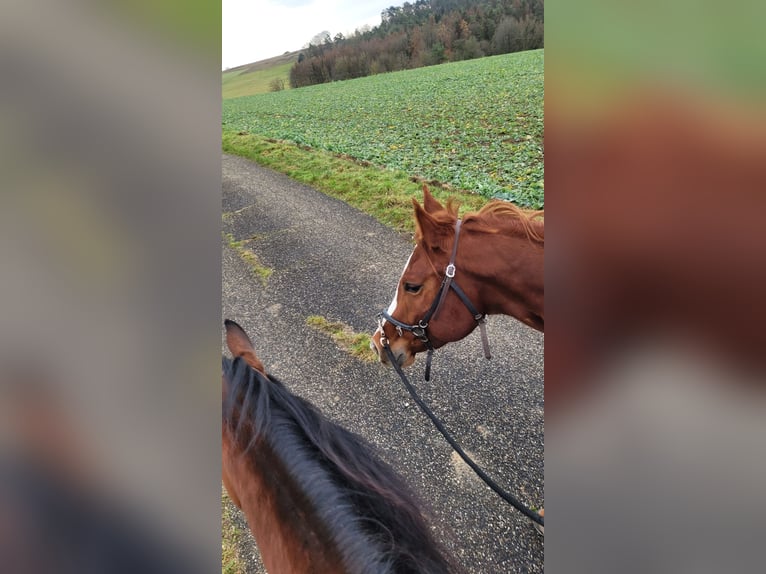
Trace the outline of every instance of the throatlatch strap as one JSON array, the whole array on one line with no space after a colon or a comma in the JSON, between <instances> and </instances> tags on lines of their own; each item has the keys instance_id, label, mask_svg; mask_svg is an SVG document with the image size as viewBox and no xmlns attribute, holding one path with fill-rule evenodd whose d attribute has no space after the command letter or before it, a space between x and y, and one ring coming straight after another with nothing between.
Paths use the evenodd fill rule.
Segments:
<instances>
[{"instance_id":1,"label":"throatlatch strap","mask_svg":"<svg viewBox=\"0 0 766 574\"><path fill-rule=\"evenodd\" d=\"M478 320L484 353L486 359L491 359L491 355L489 345L488 337L486 327L486 317L483 316L480 320Z\"/></svg>"},{"instance_id":2,"label":"throatlatch strap","mask_svg":"<svg viewBox=\"0 0 766 574\"><path fill-rule=\"evenodd\" d=\"M451 287L456 293L473 316L480 328L482 342L485 358L491 359L488 337L486 329L486 315L478 312L462 289L458 285L456 282L452 282Z\"/></svg>"}]
</instances>

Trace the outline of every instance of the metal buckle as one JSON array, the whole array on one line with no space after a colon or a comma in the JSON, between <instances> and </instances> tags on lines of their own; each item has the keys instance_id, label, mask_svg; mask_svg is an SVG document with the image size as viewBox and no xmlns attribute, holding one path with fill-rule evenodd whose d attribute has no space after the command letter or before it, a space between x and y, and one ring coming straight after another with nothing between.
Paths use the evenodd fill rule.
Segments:
<instances>
[{"instance_id":1,"label":"metal buckle","mask_svg":"<svg viewBox=\"0 0 766 574\"><path fill-rule=\"evenodd\" d=\"M415 326L412 330L413 335L418 339L423 342L427 342L428 338L423 328L418 326Z\"/></svg>"},{"instance_id":2,"label":"metal buckle","mask_svg":"<svg viewBox=\"0 0 766 574\"><path fill-rule=\"evenodd\" d=\"M455 272L456 270L454 264L450 263L447 267L445 273L447 277L452 278L455 276Z\"/></svg>"},{"instance_id":3,"label":"metal buckle","mask_svg":"<svg viewBox=\"0 0 766 574\"><path fill-rule=\"evenodd\" d=\"M389 346L389 341L385 334L384 325L385 320L382 313L377 314L378 325L381 334L380 339L381 346L385 348Z\"/></svg>"}]
</instances>

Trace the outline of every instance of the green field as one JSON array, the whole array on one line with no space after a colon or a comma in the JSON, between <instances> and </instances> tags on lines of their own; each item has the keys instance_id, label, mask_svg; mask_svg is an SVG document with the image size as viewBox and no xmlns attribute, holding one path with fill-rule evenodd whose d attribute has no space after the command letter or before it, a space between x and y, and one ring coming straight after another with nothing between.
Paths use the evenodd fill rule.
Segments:
<instances>
[{"instance_id":1,"label":"green field","mask_svg":"<svg viewBox=\"0 0 766 574\"><path fill-rule=\"evenodd\" d=\"M544 203L543 140L544 50L537 50L372 76L346 81L225 100L223 104L222 130L229 133L244 132L291 142L348 156L424 179L447 183L455 188L478 193L485 197L502 197L525 207L542 208Z\"/></svg>"}]
</instances>

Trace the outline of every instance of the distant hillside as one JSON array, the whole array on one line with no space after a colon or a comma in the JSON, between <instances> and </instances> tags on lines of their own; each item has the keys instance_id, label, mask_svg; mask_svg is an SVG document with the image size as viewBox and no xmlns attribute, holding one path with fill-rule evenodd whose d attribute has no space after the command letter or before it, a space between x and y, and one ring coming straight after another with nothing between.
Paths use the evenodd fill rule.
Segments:
<instances>
[{"instance_id":1,"label":"distant hillside","mask_svg":"<svg viewBox=\"0 0 766 574\"><path fill-rule=\"evenodd\" d=\"M222 73L222 93L224 99L274 91L273 82L281 81L286 89L450 62L536 49L544 47L544 0L417 0L398 6L392 6L383 11L381 24L365 31L359 31L347 38L339 33L332 37L328 35L319 43L294 52L229 69Z\"/></svg>"},{"instance_id":2,"label":"distant hillside","mask_svg":"<svg viewBox=\"0 0 766 574\"><path fill-rule=\"evenodd\" d=\"M290 85L294 88L450 62L544 48L544 0L417 0L413 3L406 2L400 7L393 6L383 11L381 24L365 32L358 32L348 38L338 33L334 38L327 35L315 45L311 45L300 53L297 63L290 69Z\"/></svg>"},{"instance_id":3,"label":"distant hillside","mask_svg":"<svg viewBox=\"0 0 766 574\"><path fill-rule=\"evenodd\" d=\"M287 63L294 63L301 51L295 51L293 52L287 52L281 55L232 68L228 68L224 73L232 72L245 73L260 71L264 70Z\"/></svg>"},{"instance_id":4,"label":"distant hillside","mask_svg":"<svg viewBox=\"0 0 766 574\"><path fill-rule=\"evenodd\" d=\"M291 68L297 61L300 51L286 53L282 55L228 69L222 72L222 99L227 99L273 91L271 83L275 80L282 80L285 89L289 88L289 72Z\"/></svg>"}]
</instances>

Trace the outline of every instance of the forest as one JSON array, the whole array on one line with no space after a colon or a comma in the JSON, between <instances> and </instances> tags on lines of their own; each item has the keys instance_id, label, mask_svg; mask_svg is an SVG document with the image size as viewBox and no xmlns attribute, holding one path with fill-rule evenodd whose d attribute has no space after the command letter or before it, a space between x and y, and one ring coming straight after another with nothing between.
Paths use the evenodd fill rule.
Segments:
<instances>
[{"instance_id":1,"label":"forest","mask_svg":"<svg viewBox=\"0 0 766 574\"><path fill-rule=\"evenodd\" d=\"M388 8L381 13L381 24L368 30L357 31L348 38L339 33L332 37L327 33L321 41L311 44L299 54L298 60L290 71L290 86L293 88L372 75L381 73L540 48L544 48L544 0L417 0Z\"/></svg>"}]
</instances>

